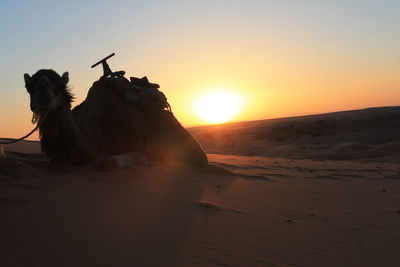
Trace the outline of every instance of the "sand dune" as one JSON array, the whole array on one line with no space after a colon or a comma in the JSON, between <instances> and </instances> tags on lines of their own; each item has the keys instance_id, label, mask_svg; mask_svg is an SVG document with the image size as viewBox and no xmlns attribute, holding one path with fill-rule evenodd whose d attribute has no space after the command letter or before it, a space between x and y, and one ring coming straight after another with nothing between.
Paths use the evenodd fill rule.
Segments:
<instances>
[{"instance_id":1,"label":"sand dune","mask_svg":"<svg viewBox=\"0 0 400 267\"><path fill-rule=\"evenodd\" d=\"M24 142L14 146L7 146L7 158L0 158L0 209L2 216L0 223L0 266L399 266L400 228L400 168L398 163L399 137L392 135L398 128L381 126L360 131L349 128L345 135L342 130L328 135L324 133L331 126L320 129L324 134L312 137L307 131L298 137L288 137L284 140L261 139L254 132L270 133L271 120L191 129L200 141L208 135L214 136L204 143L211 163L209 170L178 169L158 163L150 166L133 166L117 172L98 172L94 166L70 167L50 166L39 152L39 143ZM309 118L294 118L282 120L302 125L316 122ZM354 120L372 115L369 111L350 116ZM290 135L295 136L305 129L297 125L295 130L289 130ZM381 133L359 139L368 131Z\"/></svg>"},{"instance_id":2,"label":"sand dune","mask_svg":"<svg viewBox=\"0 0 400 267\"><path fill-rule=\"evenodd\" d=\"M208 152L213 153L252 156L283 157L297 159L302 158L306 159L323 160L329 159L336 160L346 160L400 162L400 107L385 107L332 113L308 116L248 122L234 123L230 124L190 128L191 133L195 136Z\"/></svg>"}]
</instances>

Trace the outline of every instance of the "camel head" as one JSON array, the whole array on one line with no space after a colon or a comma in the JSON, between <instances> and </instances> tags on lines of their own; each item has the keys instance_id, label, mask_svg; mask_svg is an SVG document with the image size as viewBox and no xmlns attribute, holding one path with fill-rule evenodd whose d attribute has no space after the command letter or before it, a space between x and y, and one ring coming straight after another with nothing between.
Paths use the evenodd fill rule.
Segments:
<instances>
[{"instance_id":1,"label":"camel head","mask_svg":"<svg viewBox=\"0 0 400 267\"><path fill-rule=\"evenodd\" d=\"M70 110L73 97L69 90L67 84L69 80L68 73L67 71L61 76L53 70L47 69L43 69L36 72L32 77L28 74L24 74L25 86L30 96L30 107L34 114L40 115L66 108Z\"/></svg>"}]
</instances>

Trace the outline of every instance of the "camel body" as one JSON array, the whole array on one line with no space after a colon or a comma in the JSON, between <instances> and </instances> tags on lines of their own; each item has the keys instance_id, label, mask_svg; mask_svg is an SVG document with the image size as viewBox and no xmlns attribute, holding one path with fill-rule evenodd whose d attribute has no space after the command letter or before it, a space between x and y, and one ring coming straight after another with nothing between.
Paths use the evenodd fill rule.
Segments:
<instances>
[{"instance_id":1,"label":"camel body","mask_svg":"<svg viewBox=\"0 0 400 267\"><path fill-rule=\"evenodd\" d=\"M80 104L71 110L72 96L67 86L68 80L68 72L60 76L52 70L41 70L31 77L25 75L26 86L31 96L31 108L38 120L42 150L53 162L78 164L85 163L100 157L114 157L133 153L145 155L148 160L160 160L180 164L202 167L208 166L208 158L201 147L193 137L177 120L167 105L163 104L162 99L164 95L155 88L142 86L138 87L123 77L104 77L95 82L89 90L86 99Z\"/></svg>"}]
</instances>

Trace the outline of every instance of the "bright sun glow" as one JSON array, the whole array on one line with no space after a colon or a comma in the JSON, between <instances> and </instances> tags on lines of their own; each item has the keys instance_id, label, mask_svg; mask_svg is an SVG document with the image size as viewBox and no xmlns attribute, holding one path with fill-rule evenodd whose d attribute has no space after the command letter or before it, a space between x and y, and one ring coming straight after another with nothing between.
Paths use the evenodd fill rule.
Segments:
<instances>
[{"instance_id":1,"label":"bright sun glow","mask_svg":"<svg viewBox=\"0 0 400 267\"><path fill-rule=\"evenodd\" d=\"M197 114L205 121L209 123L221 123L226 122L230 120L239 112L242 102L239 96L233 93L229 92L218 91L214 91L207 94L197 99L194 105L194 108Z\"/></svg>"}]
</instances>

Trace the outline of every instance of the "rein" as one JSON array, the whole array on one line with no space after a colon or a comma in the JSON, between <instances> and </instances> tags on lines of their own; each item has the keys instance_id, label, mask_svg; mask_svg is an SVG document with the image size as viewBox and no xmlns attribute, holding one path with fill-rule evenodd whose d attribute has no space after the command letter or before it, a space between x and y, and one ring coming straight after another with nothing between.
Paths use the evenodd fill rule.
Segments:
<instances>
[{"instance_id":1,"label":"rein","mask_svg":"<svg viewBox=\"0 0 400 267\"><path fill-rule=\"evenodd\" d=\"M29 133L22 137L17 139L14 139L10 141L0 141L0 146L2 145L6 145L14 143L16 143L25 139L31 135L38 129L40 125L39 120L39 116L35 113L34 112L32 119L32 123L37 123L37 124L34 129L29 132ZM45 114L44 118L48 117L47 116L47 114Z\"/></svg>"},{"instance_id":2,"label":"rein","mask_svg":"<svg viewBox=\"0 0 400 267\"><path fill-rule=\"evenodd\" d=\"M9 141L0 141L0 145L6 145L18 142L23 140L31 135L39 128L39 124L37 124L35 128L27 134L24 136L20 138Z\"/></svg>"}]
</instances>

